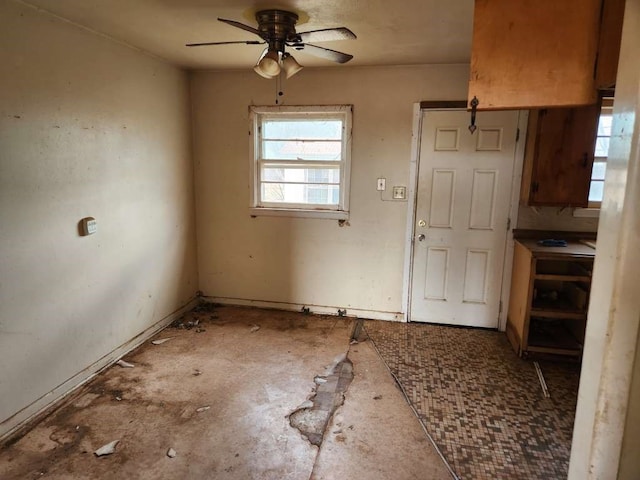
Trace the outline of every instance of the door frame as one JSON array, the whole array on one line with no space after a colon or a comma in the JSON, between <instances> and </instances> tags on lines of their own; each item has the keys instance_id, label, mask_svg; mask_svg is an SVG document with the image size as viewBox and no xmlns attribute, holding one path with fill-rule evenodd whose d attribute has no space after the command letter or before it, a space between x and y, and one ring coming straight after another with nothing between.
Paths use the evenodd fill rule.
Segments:
<instances>
[{"instance_id":1,"label":"door frame","mask_svg":"<svg viewBox=\"0 0 640 480\"><path fill-rule=\"evenodd\" d=\"M413 119L410 166L409 173L407 221L405 245L403 285L403 301L404 321L409 323L411 316L411 293L413 273L413 254L417 201L422 123L423 113L439 111L466 111L467 101L439 101L415 103L413 107ZM518 117L518 123L519 135L516 147L510 199L509 216L511 223L507 234L503 267L500 300L502 307L499 314L498 325L498 331L504 331L506 327L508 304L511 283L510 281L512 269L514 244L513 237L513 230L517 224L520 192L529 112L520 110Z\"/></svg>"}]
</instances>

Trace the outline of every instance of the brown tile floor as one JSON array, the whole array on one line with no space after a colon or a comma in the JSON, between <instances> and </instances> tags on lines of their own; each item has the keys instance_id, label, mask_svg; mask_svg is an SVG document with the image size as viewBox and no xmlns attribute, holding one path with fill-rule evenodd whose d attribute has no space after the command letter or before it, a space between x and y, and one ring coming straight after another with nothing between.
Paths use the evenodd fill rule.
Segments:
<instances>
[{"instance_id":1,"label":"brown tile floor","mask_svg":"<svg viewBox=\"0 0 640 480\"><path fill-rule=\"evenodd\" d=\"M366 320L365 329L390 369L400 382L425 427L457 475L462 479L566 479L568 466L579 377L579 364L566 362L539 362L552 397L545 399L532 361L519 359L512 350L504 334L492 331L421 324L407 324Z\"/></svg>"}]
</instances>

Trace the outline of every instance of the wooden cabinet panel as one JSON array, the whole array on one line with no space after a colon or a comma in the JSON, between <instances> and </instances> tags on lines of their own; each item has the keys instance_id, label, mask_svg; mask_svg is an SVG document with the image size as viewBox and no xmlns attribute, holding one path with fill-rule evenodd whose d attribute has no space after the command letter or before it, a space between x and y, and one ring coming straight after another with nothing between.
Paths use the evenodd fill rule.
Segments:
<instances>
[{"instance_id":1,"label":"wooden cabinet panel","mask_svg":"<svg viewBox=\"0 0 640 480\"><path fill-rule=\"evenodd\" d=\"M595 250L579 242L569 242L566 247L541 247L533 240L517 240L515 244L511 289L506 331L508 339L519 356L525 356L531 353L545 353L580 356L585 334L588 302Z\"/></svg>"},{"instance_id":2,"label":"wooden cabinet panel","mask_svg":"<svg viewBox=\"0 0 640 480\"><path fill-rule=\"evenodd\" d=\"M587 207L591 173L594 159L594 152L600 108L599 103L585 107L546 109L530 112L521 194L521 203L525 205L544 206L564 206Z\"/></svg>"},{"instance_id":3,"label":"wooden cabinet panel","mask_svg":"<svg viewBox=\"0 0 640 480\"><path fill-rule=\"evenodd\" d=\"M518 0L475 0L474 24L469 89L469 101L475 96L479 101L478 109L496 109L541 108L549 106L569 106L593 104L596 100L594 73L600 26L601 0L566 0L560 1Z\"/></svg>"},{"instance_id":4,"label":"wooden cabinet panel","mask_svg":"<svg viewBox=\"0 0 640 480\"><path fill-rule=\"evenodd\" d=\"M616 82L617 71L621 40L622 28L625 6L625 0L603 0L600 35L598 49L596 73L596 87L600 89L608 89L614 87Z\"/></svg>"}]
</instances>

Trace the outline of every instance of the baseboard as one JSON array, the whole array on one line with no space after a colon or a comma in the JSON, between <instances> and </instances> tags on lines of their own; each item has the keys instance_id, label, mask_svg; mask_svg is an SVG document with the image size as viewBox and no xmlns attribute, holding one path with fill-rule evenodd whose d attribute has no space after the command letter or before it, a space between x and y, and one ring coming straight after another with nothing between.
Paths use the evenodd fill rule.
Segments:
<instances>
[{"instance_id":1,"label":"baseboard","mask_svg":"<svg viewBox=\"0 0 640 480\"><path fill-rule=\"evenodd\" d=\"M224 305L246 306L291 311L300 311L304 308L308 308L310 313L325 315L339 315L338 310L347 311L343 316L367 319L404 322L404 314L399 312L390 312L350 308L346 307L324 306L281 302L277 302L258 300L252 300L224 297L207 297L202 297L204 301L211 303L216 303Z\"/></svg>"},{"instance_id":2,"label":"baseboard","mask_svg":"<svg viewBox=\"0 0 640 480\"><path fill-rule=\"evenodd\" d=\"M27 428L36 420L46 415L68 396L125 355L139 346L151 337L169 325L175 320L185 313L201 303L201 297L195 297L186 304L154 324L133 338L73 376L12 416L0 423L0 446L15 435L19 434L22 429Z\"/></svg>"}]
</instances>

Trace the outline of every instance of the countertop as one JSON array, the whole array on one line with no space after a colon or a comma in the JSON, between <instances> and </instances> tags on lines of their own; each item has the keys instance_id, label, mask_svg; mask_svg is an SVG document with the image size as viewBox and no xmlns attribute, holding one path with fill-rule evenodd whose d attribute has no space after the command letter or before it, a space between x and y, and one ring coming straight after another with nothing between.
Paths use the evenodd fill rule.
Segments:
<instances>
[{"instance_id":1,"label":"countertop","mask_svg":"<svg viewBox=\"0 0 640 480\"><path fill-rule=\"evenodd\" d=\"M595 240L582 241L567 240L567 247L546 247L538 244L536 239L520 239L516 241L532 252L534 256L540 256L544 255L555 256L567 256L587 258L594 258L597 250L586 243L587 242L595 246Z\"/></svg>"}]
</instances>

